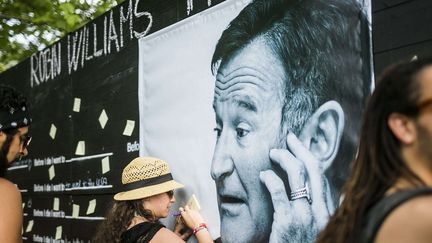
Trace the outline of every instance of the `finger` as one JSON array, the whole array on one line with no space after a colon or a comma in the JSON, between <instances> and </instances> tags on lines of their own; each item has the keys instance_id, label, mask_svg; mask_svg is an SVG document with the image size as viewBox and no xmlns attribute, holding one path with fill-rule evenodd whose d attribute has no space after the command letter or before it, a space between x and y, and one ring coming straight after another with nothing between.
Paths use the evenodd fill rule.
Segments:
<instances>
[{"instance_id":1,"label":"finger","mask_svg":"<svg viewBox=\"0 0 432 243\"><path fill-rule=\"evenodd\" d=\"M293 156L302 161L303 161L305 167L308 175L309 185L314 198L313 200L324 200L323 195L323 191L324 171L319 170L319 162L313 155L302 143L294 134L290 132L287 136L287 145Z\"/></svg>"},{"instance_id":2,"label":"finger","mask_svg":"<svg viewBox=\"0 0 432 243\"><path fill-rule=\"evenodd\" d=\"M266 187L270 194L274 209L276 214L283 215L290 215L289 213L291 205L290 205L286 190L285 189L283 181L271 170L267 170L265 171L261 171L259 176L261 181Z\"/></svg>"},{"instance_id":3,"label":"finger","mask_svg":"<svg viewBox=\"0 0 432 243\"><path fill-rule=\"evenodd\" d=\"M302 142L298 139L294 133L290 132L289 132L287 136L287 144L289 151L291 151L293 156L303 161L305 165L308 169L314 167L318 168L318 165L317 160L314 156L309 150L309 149L304 146Z\"/></svg>"},{"instance_id":4,"label":"finger","mask_svg":"<svg viewBox=\"0 0 432 243\"><path fill-rule=\"evenodd\" d=\"M272 162L279 165L284 171L287 175L289 184L292 192L300 188L304 188L305 186L306 178L308 177L306 169L303 162L298 159L289 151L285 149L271 149L269 155Z\"/></svg>"},{"instance_id":5,"label":"finger","mask_svg":"<svg viewBox=\"0 0 432 243\"><path fill-rule=\"evenodd\" d=\"M192 234L192 231L191 233L188 229L186 232L181 235L181 238L186 241Z\"/></svg>"},{"instance_id":6,"label":"finger","mask_svg":"<svg viewBox=\"0 0 432 243\"><path fill-rule=\"evenodd\" d=\"M314 156L302 143L292 132L287 135L287 144L288 148L296 158L304 162L308 177L308 184L311 196L312 202L312 209L314 213L316 220L320 221L325 220L328 216L328 211L327 204L332 202L327 202L326 197L326 193L329 192L325 182L326 180L324 171L321 171L319 165L320 161L315 158Z\"/></svg>"}]
</instances>

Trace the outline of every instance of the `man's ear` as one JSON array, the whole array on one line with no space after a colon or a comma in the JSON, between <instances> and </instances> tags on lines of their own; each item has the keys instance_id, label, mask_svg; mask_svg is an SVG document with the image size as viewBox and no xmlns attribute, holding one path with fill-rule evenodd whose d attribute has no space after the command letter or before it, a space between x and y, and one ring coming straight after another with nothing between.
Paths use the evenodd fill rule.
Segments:
<instances>
[{"instance_id":1,"label":"man's ear","mask_svg":"<svg viewBox=\"0 0 432 243\"><path fill-rule=\"evenodd\" d=\"M397 113L391 113L387 121L389 128L398 140L402 143L407 145L411 144L415 141L417 136L415 124L413 123L411 119L404 115Z\"/></svg>"},{"instance_id":2,"label":"man's ear","mask_svg":"<svg viewBox=\"0 0 432 243\"><path fill-rule=\"evenodd\" d=\"M316 110L308 120L299 135L299 139L320 162L320 167L322 171L327 170L331 165L338 152L340 143L344 129L344 125L345 121L343 109L338 102L333 100L325 103Z\"/></svg>"}]
</instances>

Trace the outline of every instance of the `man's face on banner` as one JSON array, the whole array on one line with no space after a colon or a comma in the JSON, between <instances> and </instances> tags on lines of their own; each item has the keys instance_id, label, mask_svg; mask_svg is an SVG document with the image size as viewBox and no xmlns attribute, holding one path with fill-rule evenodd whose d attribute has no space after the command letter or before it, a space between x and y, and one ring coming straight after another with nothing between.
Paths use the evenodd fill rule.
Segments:
<instances>
[{"instance_id":1,"label":"man's face on banner","mask_svg":"<svg viewBox=\"0 0 432 243\"><path fill-rule=\"evenodd\" d=\"M227 62L220 66L217 74L214 101L214 108L216 115L216 131L218 136L213 158L211 173L217 187L219 208L221 219L221 232L222 242L256 242L267 241L271 230L273 210L270 196L264 185L260 182L259 175L260 171L271 169L269 154L270 149L282 147L281 138L281 124L283 83L285 79L283 68L279 61L262 41L256 40L238 52Z\"/></svg>"}]
</instances>

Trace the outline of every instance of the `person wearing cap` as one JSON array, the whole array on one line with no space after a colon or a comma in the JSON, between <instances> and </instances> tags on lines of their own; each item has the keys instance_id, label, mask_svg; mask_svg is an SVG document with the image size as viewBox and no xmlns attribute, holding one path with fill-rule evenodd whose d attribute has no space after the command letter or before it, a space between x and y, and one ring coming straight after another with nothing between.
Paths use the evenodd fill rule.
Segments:
<instances>
[{"instance_id":1,"label":"person wearing cap","mask_svg":"<svg viewBox=\"0 0 432 243\"><path fill-rule=\"evenodd\" d=\"M27 147L29 145L31 138L28 134L28 130L31 120L28 113L26 98L10 86L0 85L0 191L1 195L0 200L0 242L21 242L22 216L23 216L21 204L22 200L20 192L14 184L5 178L8 167L15 161L26 156L28 152Z\"/></svg>"},{"instance_id":2,"label":"person wearing cap","mask_svg":"<svg viewBox=\"0 0 432 243\"><path fill-rule=\"evenodd\" d=\"M174 190L185 186L173 180L168 164L164 161L160 159L151 157L138 157L130 162L124 169L122 175L122 183L123 187L122 191L114 195L114 202L112 207L107 214L105 221L101 224L92 242L114 242L131 243L184 242L193 234L197 239L199 243L213 242L206 225L202 217L198 212L187 207L179 209L179 215L177 218L174 231L166 229L158 220L162 218L166 218L169 214L171 205L176 201L174 194Z\"/></svg>"}]
</instances>

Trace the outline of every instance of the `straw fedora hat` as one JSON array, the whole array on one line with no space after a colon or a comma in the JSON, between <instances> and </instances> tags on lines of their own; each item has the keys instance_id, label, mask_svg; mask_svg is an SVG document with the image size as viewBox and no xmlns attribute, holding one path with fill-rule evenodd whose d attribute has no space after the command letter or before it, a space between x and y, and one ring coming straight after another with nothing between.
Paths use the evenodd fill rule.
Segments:
<instances>
[{"instance_id":1,"label":"straw fedora hat","mask_svg":"<svg viewBox=\"0 0 432 243\"><path fill-rule=\"evenodd\" d=\"M123 191L120 192L114 195L114 199L118 201L132 200L144 198L162 193L179 188L180 188L185 186L173 180L168 164L164 161L160 159L152 157L138 157L131 161L123 170L122 177Z\"/></svg>"}]
</instances>

